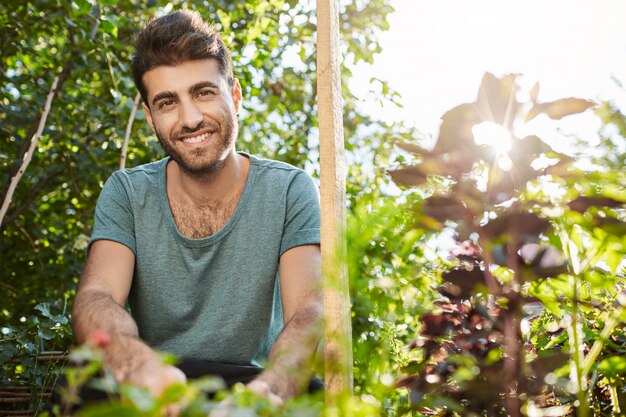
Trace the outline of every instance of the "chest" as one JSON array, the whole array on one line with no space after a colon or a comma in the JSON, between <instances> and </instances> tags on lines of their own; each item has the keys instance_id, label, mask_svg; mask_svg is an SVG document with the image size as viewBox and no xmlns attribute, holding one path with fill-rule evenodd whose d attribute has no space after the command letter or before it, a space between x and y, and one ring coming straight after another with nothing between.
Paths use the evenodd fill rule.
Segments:
<instances>
[{"instance_id":1,"label":"chest","mask_svg":"<svg viewBox=\"0 0 626 417\"><path fill-rule=\"evenodd\" d=\"M183 236L194 239L206 238L214 234L222 228L229 220L235 209L237 200L233 199L228 201L222 202L217 201L199 206L188 201L183 201L174 198L170 200L170 206L175 223L179 231Z\"/></svg>"}]
</instances>

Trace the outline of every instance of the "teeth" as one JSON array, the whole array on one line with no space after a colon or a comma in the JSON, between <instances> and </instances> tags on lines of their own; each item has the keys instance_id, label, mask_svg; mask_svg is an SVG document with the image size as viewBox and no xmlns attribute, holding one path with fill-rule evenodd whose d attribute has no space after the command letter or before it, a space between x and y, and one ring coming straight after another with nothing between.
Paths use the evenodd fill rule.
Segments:
<instances>
[{"instance_id":1,"label":"teeth","mask_svg":"<svg viewBox=\"0 0 626 417\"><path fill-rule=\"evenodd\" d=\"M197 136L189 138L186 138L182 140L184 143L195 144L193 143L198 143L208 138L208 133L204 133L204 134Z\"/></svg>"}]
</instances>

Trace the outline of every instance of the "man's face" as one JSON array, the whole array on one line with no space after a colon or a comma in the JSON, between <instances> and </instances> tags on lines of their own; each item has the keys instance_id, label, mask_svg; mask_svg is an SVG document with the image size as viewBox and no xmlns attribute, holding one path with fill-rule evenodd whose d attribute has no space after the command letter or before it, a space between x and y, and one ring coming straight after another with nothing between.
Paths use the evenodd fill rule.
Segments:
<instances>
[{"instance_id":1,"label":"man's face","mask_svg":"<svg viewBox=\"0 0 626 417\"><path fill-rule=\"evenodd\" d=\"M241 89L237 79L231 88L220 72L218 62L212 59L185 62L175 66L159 66L145 73L142 79L147 91L148 106L143 105L148 120L166 153L188 174L198 176L215 172L221 168L233 150L238 131L237 115L241 102Z\"/></svg>"}]
</instances>

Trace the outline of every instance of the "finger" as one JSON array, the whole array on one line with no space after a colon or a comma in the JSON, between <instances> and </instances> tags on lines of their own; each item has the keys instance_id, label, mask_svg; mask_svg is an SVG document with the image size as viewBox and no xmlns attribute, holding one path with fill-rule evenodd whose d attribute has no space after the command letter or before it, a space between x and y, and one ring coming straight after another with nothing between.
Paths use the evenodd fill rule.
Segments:
<instances>
[{"instance_id":1,"label":"finger","mask_svg":"<svg viewBox=\"0 0 626 417\"><path fill-rule=\"evenodd\" d=\"M254 380L247 384L247 389L259 395L263 396L267 396L271 391L269 384L264 381L256 380Z\"/></svg>"},{"instance_id":2,"label":"finger","mask_svg":"<svg viewBox=\"0 0 626 417\"><path fill-rule=\"evenodd\" d=\"M271 404L281 407L284 403L283 399L279 396L275 394L270 392L266 397L267 397Z\"/></svg>"},{"instance_id":3,"label":"finger","mask_svg":"<svg viewBox=\"0 0 626 417\"><path fill-rule=\"evenodd\" d=\"M267 382L258 380L254 380L247 384L247 388L258 395L262 396L267 398L271 404L278 406L282 406L284 403L283 399L279 396L272 392L270 386Z\"/></svg>"},{"instance_id":4,"label":"finger","mask_svg":"<svg viewBox=\"0 0 626 417\"><path fill-rule=\"evenodd\" d=\"M169 404L165 409L165 416L168 417L177 417L180 415L181 409L179 405L177 404Z\"/></svg>"}]
</instances>

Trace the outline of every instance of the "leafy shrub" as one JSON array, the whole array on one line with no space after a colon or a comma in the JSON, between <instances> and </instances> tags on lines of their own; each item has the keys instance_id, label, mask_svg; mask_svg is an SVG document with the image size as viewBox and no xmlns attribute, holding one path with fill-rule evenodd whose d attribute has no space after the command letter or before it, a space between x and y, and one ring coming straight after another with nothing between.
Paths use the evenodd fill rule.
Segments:
<instances>
[{"instance_id":1,"label":"leafy shrub","mask_svg":"<svg viewBox=\"0 0 626 417\"><path fill-rule=\"evenodd\" d=\"M410 347L424 349L424 355L404 368L409 374L398 385L410 388L415 407L427 414L447 415L472 413L476 415L564 415L576 412L580 415L607 408L607 401L620 410L618 394L623 385L621 373L608 363L621 361L610 352L621 348L621 330L615 331L622 319L626 297L620 294L623 289L626 221L626 191L609 179L625 180L622 172L585 173L576 168L571 157L556 152L537 136L515 137L522 124L542 113L555 120L590 108L592 102L571 98L543 104L537 100L538 84L528 95L528 102L519 102L520 93L515 74L499 78L486 73L475 102L458 106L443 115L438 141L431 152L407 142L397 146L420 157L416 164L389 172L396 183L406 186L420 186L436 179L445 186L426 196L419 210L419 225L433 230L452 229L457 242L455 266L443 273L440 291L447 301L436 304L437 310L422 316L420 336ZM604 317L603 323L596 320L599 313Z\"/></svg>"}]
</instances>

